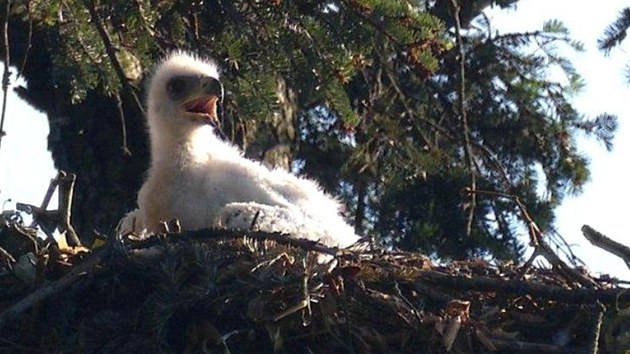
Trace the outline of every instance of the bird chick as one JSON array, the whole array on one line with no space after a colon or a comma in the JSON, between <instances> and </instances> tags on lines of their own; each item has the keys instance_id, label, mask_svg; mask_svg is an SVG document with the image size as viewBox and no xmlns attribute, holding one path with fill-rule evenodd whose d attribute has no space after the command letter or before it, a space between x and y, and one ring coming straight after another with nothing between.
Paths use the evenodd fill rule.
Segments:
<instances>
[{"instance_id":1,"label":"bird chick","mask_svg":"<svg viewBox=\"0 0 630 354\"><path fill-rule=\"evenodd\" d=\"M253 227L261 231L287 233L294 237L318 241L332 247L347 247L357 241L358 237L340 214L341 206L337 200L323 192L314 181L298 177L280 169L269 169L258 162L247 159L237 147L221 139L216 133L217 103L222 99L223 90L215 63L183 52L175 52L160 62L150 80L148 88L147 117L151 147L151 163L147 179L138 194L138 209L128 214L121 223L121 232L133 232L140 234L159 232L162 221L178 219L183 230L194 230L212 227L247 229Z\"/></svg>"}]
</instances>

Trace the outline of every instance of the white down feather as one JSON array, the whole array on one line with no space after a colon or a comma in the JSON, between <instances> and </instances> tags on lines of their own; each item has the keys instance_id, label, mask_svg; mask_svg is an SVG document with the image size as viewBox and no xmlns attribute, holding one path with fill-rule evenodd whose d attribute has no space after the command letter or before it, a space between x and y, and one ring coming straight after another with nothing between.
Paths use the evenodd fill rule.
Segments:
<instances>
[{"instance_id":1,"label":"white down feather","mask_svg":"<svg viewBox=\"0 0 630 354\"><path fill-rule=\"evenodd\" d=\"M259 163L245 158L237 147L219 138L215 133L215 127L190 118L181 108L181 102L172 101L166 91L167 82L173 77L180 75L205 75L219 79L215 64L181 52L176 52L160 63L150 82L148 96L147 119L151 142L151 164L146 181L138 194L138 209L128 214L121 223L120 233L132 232L143 235L158 232L160 222L178 219L183 230L193 230L214 227L249 229L256 215L255 229L270 232L283 232L296 237L319 241L329 246L346 247L358 240L352 227L348 225L340 214L341 206L337 200L323 192L314 181L298 177L280 169L271 170Z\"/></svg>"}]
</instances>

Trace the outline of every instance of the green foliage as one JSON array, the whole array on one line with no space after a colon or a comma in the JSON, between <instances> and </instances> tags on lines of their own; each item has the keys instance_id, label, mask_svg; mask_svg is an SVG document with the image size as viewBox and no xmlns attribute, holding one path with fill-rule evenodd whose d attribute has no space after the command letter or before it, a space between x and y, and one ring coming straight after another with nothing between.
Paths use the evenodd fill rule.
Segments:
<instances>
[{"instance_id":1,"label":"green foliage","mask_svg":"<svg viewBox=\"0 0 630 354\"><path fill-rule=\"evenodd\" d=\"M628 29L630 28L630 7L621 10L616 20L606 28L602 37L598 41L598 48L608 55L613 48L620 45L626 38ZM626 80L630 83L630 63L626 68Z\"/></svg>"},{"instance_id":2,"label":"green foliage","mask_svg":"<svg viewBox=\"0 0 630 354\"><path fill-rule=\"evenodd\" d=\"M404 0L212 1L35 1L15 1L15 15L49 37L53 84L71 93L69 100L76 104L88 98L141 92L138 84L127 75L136 64L148 72L156 58L177 47L215 58L222 69L222 77L228 94L224 103L224 128L245 147L280 134L271 127L273 115L286 108L278 99L280 77L296 95L294 128L297 132L293 159L301 172L317 178L327 190L338 194L346 202L357 226L376 235L382 242L412 249L419 248L443 257L492 256L503 259L518 258L522 253L519 210L513 202L479 193L474 204L463 190L470 187L473 174L478 188L518 196L543 231L552 228L554 209L567 193L578 193L589 177L588 159L579 153L574 142L577 133L598 138L610 150L616 126L616 118L606 114L591 120L578 113L568 99L583 87L583 81L569 61L556 53L557 45L583 51L583 45L571 39L566 27L558 20L546 21L541 31L495 35L482 23L464 32L465 71L464 93L461 89L460 54L454 31L444 28L453 24L453 9L443 2L412 2ZM462 3L461 16L474 16L488 2L476 1ZM559 67L566 75L565 82L550 81L550 69ZM464 98L467 119L463 120L458 98ZM474 217L470 234L466 232L469 214ZM542 182L546 195L536 192ZM502 7L515 1L496 1ZM465 131L469 132L469 146L465 145ZM469 150L474 166L467 160ZM462 18L464 25L472 18Z\"/></svg>"},{"instance_id":3,"label":"green foliage","mask_svg":"<svg viewBox=\"0 0 630 354\"><path fill-rule=\"evenodd\" d=\"M621 10L616 20L606 28L603 36L598 41L598 48L608 54L611 49L619 45L626 37L628 28L630 28L630 8L626 8Z\"/></svg>"}]
</instances>

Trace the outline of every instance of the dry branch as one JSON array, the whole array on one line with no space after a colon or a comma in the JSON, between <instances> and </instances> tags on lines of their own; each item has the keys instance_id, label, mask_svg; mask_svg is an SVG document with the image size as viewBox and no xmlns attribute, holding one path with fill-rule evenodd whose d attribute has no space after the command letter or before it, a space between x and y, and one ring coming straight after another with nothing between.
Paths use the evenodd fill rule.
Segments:
<instances>
[{"instance_id":1,"label":"dry branch","mask_svg":"<svg viewBox=\"0 0 630 354\"><path fill-rule=\"evenodd\" d=\"M466 52L463 44L462 29L460 18L460 6L456 0L451 0L452 7L453 5L456 35L456 43L458 52L459 68L459 85L458 98L459 114L462 125L462 133L464 140L464 149L467 161L471 182L470 189L475 190L477 189L476 177L477 171L471 143L470 132L470 128L468 122L466 90ZM474 215L476 207L476 194L472 192L468 213L468 217L466 231L467 236L471 237L473 225Z\"/></svg>"},{"instance_id":2,"label":"dry branch","mask_svg":"<svg viewBox=\"0 0 630 354\"><path fill-rule=\"evenodd\" d=\"M80 278L89 273L96 267L101 260L101 253L95 253L90 255L80 264L74 267L71 272L62 278L42 288L41 288L26 296L0 314L0 329L2 329L5 325L11 321L17 316L53 295L62 291L74 283Z\"/></svg>"},{"instance_id":3,"label":"dry branch","mask_svg":"<svg viewBox=\"0 0 630 354\"><path fill-rule=\"evenodd\" d=\"M0 116L0 147L5 134L4 127L8 98L7 96L10 83L10 70L9 68L11 63L10 58L9 29L9 19L11 7L11 0L7 0L5 7L5 17L3 20L3 30L4 54L4 68L2 76L2 83L1 83L3 91L2 104L2 110Z\"/></svg>"},{"instance_id":4,"label":"dry branch","mask_svg":"<svg viewBox=\"0 0 630 354\"><path fill-rule=\"evenodd\" d=\"M594 245L606 251L623 259L627 266L630 268L630 247L626 246L611 239L587 225L584 225L581 230L585 238Z\"/></svg>"},{"instance_id":5,"label":"dry branch","mask_svg":"<svg viewBox=\"0 0 630 354\"><path fill-rule=\"evenodd\" d=\"M475 291L482 292L497 292L505 295L516 296L530 295L536 298L549 300L560 301L564 303L576 303L589 304L599 301L603 303L610 304L619 301L625 302L630 301L630 292L625 291L625 289L601 289L585 288L569 289L564 286L556 286L519 280L499 279L480 276L453 275L431 270L421 272L418 281L440 286L444 286L454 289Z\"/></svg>"},{"instance_id":6,"label":"dry branch","mask_svg":"<svg viewBox=\"0 0 630 354\"><path fill-rule=\"evenodd\" d=\"M50 240L54 239L53 234L55 229L59 228L66 241L69 246L74 247L81 246L80 240L71 223L71 217L74 187L76 179L76 175L67 173L63 171L59 171L57 177L51 181L50 185L41 207L37 207L29 204L21 203L16 203L16 209L33 215L33 224L39 225ZM58 188L58 210L47 210L46 207L54 191L56 185Z\"/></svg>"}]
</instances>

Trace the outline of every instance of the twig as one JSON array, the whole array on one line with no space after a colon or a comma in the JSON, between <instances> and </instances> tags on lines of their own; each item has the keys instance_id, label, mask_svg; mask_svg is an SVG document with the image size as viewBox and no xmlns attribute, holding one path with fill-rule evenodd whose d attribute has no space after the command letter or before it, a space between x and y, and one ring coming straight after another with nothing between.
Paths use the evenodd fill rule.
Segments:
<instances>
[{"instance_id":1,"label":"twig","mask_svg":"<svg viewBox=\"0 0 630 354\"><path fill-rule=\"evenodd\" d=\"M464 191L465 192L473 194L481 194L511 199L517 206L521 212L521 216L527 224L530 236L530 241L532 246L538 246L541 240L540 239L542 234L540 230L530 215L526 207L522 202L518 196L510 194L500 192L496 191L482 190L474 190L466 188Z\"/></svg>"},{"instance_id":2,"label":"twig","mask_svg":"<svg viewBox=\"0 0 630 354\"><path fill-rule=\"evenodd\" d=\"M630 293L625 289L607 289L581 288L567 289L566 286L553 286L545 284L529 282L521 280L514 280L498 279L482 276L476 276L471 278L469 275L453 275L433 270L423 270L418 274L417 281L446 287L460 291L500 292L505 294L520 295L531 295L538 299L544 299L556 301L560 301L563 303L579 303L586 304L599 301L606 305L617 301L621 301L625 302L630 301Z\"/></svg>"},{"instance_id":3,"label":"twig","mask_svg":"<svg viewBox=\"0 0 630 354\"><path fill-rule=\"evenodd\" d=\"M30 227L34 227L38 225L43 232L47 235L49 241L54 240L54 231L58 228L60 223L60 219L58 210L48 210L34 206L29 204L21 203L16 203L16 209L20 211L24 212L33 216L33 221Z\"/></svg>"},{"instance_id":4,"label":"twig","mask_svg":"<svg viewBox=\"0 0 630 354\"><path fill-rule=\"evenodd\" d=\"M4 69L2 79L3 99L2 106L2 110L0 118L0 147L5 133L3 129L6 115L7 104L8 100L8 90L10 82L10 71L9 69L11 61L10 60L10 49L8 29L9 19L9 15L11 7L11 0L7 0L6 3L5 13L5 17L3 25L4 55Z\"/></svg>"},{"instance_id":5,"label":"twig","mask_svg":"<svg viewBox=\"0 0 630 354\"><path fill-rule=\"evenodd\" d=\"M599 287L599 285L591 279L585 276L573 268L568 266L551 248L542 238L543 235L539 228L530 215L527 209L518 196L495 191L477 190L473 190L465 189L465 192L477 194L482 194L512 199L520 210L521 216L527 224L531 241L531 245L536 248L534 252L523 268L523 275L535 258L542 255L544 257L567 278L576 281L583 286L594 287Z\"/></svg>"},{"instance_id":6,"label":"twig","mask_svg":"<svg viewBox=\"0 0 630 354\"><path fill-rule=\"evenodd\" d=\"M552 227L547 234L550 241L554 244L556 248L564 254L571 262L574 267L581 265L586 267L586 263L575 254L571 248L571 246L564 238L556 229Z\"/></svg>"},{"instance_id":7,"label":"twig","mask_svg":"<svg viewBox=\"0 0 630 354\"><path fill-rule=\"evenodd\" d=\"M587 225L584 225L581 230L585 238L594 245L619 257L623 259L627 266L630 268L630 248L609 238Z\"/></svg>"},{"instance_id":8,"label":"twig","mask_svg":"<svg viewBox=\"0 0 630 354\"><path fill-rule=\"evenodd\" d=\"M127 92L133 99L139 111L144 113L144 107L143 109L138 96L129 82L121 64L116 55L116 49L108 32L106 31L102 21L94 4L94 0L84 0L83 2L87 8L93 23L99 35L107 53L107 56L125 92ZM123 120L124 122L124 115Z\"/></svg>"},{"instance_id":9,"label":"twig","mask_svg":"<svg viewBox=\"0 0 630 354\"><path fill-rule=\"evenodd\" d=\"M70 221L71 219L71 211L72 207L74 186L76 179L76 175L62 171L59 171L58 177L59 189L59 206L60 226L65 234L67 244L72 247L81 246L81 243Z\"/></svg>"},{"instance_id":10,"label":"twig","mask_svg":"<svg viewBox=\"0 0 630 354\"><path fill-rule=\"evenodd\" d=\"M611 303L617 301L630 301L630 292L617 289L599 289L588 283L589 287L570 289L559 286L551 286L544 284L538 284L520 280L513 280L497 279L479 276L472 278L468 275L456 276L433 270L421 270L416 280L416 286L424 284L446 286L454 289L480 291L486 292L490 291L518 295L531 295L541 298L560 301L564 303L588 303L598 300L604 303ZM187 232L176 237L166 238L170 242L175 242L224 238L236 238L247 237L259 240L271 240L282 244L294 246L307 250L335 256L342 259L359 260L361 255L327 247L314 241L294 238L288 235L255 231L224 229L206 229ZM129 247L133 250L143 249L164 244L164 238L160 236L155 236L148 239L132 243Z\"/></svg>"},{"instance_id":11,"label":"twig","mask_svg":"<svg viewBox=\"0 0 630 354\"><path fill-rule=\"evenodd\" d=\"M279 232L271 232L231 229L211 228L191 231L166 239L172 242L192 240L204 240L220 238L229 238L227 239L247 237L262 241L270 240L284 245L288 245L301 248L305 250L334 256L338 258L351 259L358 259L358 256L351 252L335 247L328 247L316 241L305 239L299 239L287 234L283 234ZM154 236L138 241L133 242L130 246L131 249L135 249L144 248L156 245L162 245L164 241L164 235L154 235Z\"/></svg>"},{"instance_id":12,"label":"twig","mask_svg":"<svg viewBox=\"0 0 630 354\"><path fill-rule=\"evenodd\" d=\"M8 252L4 249L5 248L0 247L0 260L3 265L4 266L8 266L11 264L16 262L15 258Z\"/></svg>"},{"instance_id":13,"label":"twig","mask_svg":"<svg viewBox=\"0 0 630 354\"><path fill-rule=\"evenodd\" d=\"M98 252L90 255L80 264L76 266L66 275L57 281L37 290L23 298L12 306L7 309L0 314L0 329L18 315L51 296L62 291L83 276L90 273L100 262L103 257L103 252Z\"/></svg>"},{"instance_id":14,"label":"twig","mask_svg":"<svg viewBox=\"0 0 630 354\"><path fill-rule=\"evenodd\" d=\"M594 327L592 332L592 336L589 347L588 354L599 354L599 342L601 334L601 330L605 308L602 304L598 303L595 305L596 313Z\"/></svg>"},{"instance_id":15,"label":"twig","mask_svg":"<svg viewBox=\"0 0 630 354\"><path fill-rule=\"evenodd\" d=\"M115 71L123 88L127 90L131 90L131 88L121 64L118 60L116 54L116 50L109 34L105 29L103 25L102 20L96 9L94 0L84 0L84 3L88 10L92 19L92 21L102 41L111 64Z\"/></svg>"},{"instance_id":16,"label":"twig","mask_svg":"<svg viewBox=\"0 0 630 354\"><path fill-rule=\"evenodd\" d=\"M151 37L155 37L155 30L149 26L149 25L146 20L147 16L142 4L141 4L139 0L134 0L134 5L135 5L137 9L139 14L138 19L141 23L145 30Z\"/></svg>"},{"instance_id":17,"label":"twig","mask_svg":"<svg viewBox=\"0 0 630 354\"><path fill-rule=\"evenodd\" d=\"M58 185L58 179L56 178L52 178L49 184L49 185L48 189L40 206L41 211L42 210L46 210L49 204L53 194ZM30 225L31 228L34 228L38 223L38 221L36 217L34 217L32 222Z\"/></svg>"},{"instance_id":18,"label":"twig","mask_svg":"<svg viewBox=\"0 0 630 354\"><path fill-rule=\"evenodd\" d=\"M49 204L53 194L58 185L58 178L52 178L49 185L48 189L40 206L40 208L45 209L47 208Z\"/></svg>"},{"instance_id":19,"label":"twig","mask_svg":"<svg viewBox=\"0 0 630 354\"><path fill-rule=\"evenodd\" d=\"M476 169L470 139L470 130L468 122L466 103L466 84L465 70L466 66L465 59L465 51L461 31L462 29L460 15L460 7L456 0L451 0L454 11L455 27L456 32L457 46L459 53L460 77L460 85L458 98L459 102L459 108L463 129L464 142L465 144L464 149L467 161L471 179L471 189L476 190ZM471 236L472 232L472 227L474 219L474 214L476 207L476 195L472 193L470 203L466 231L467 236Z\"/></svg>"},{"instance_id":20,"label":"twig","mask_svg":"<svg viewBox=\"0 0 630 354\"><path fill-rule=\"evenodd\" d=\"M126 122L125 115L123 109L123 103L120 94L116 93L114 96L116 101L119 115L121 121L122 139L122 147L123 155L127 156L131 156L131 152L128 147L127 141L127 137Z\"/></svg>"},{"instance_id":21,"label":"twig","mask_svg":"<svg viewBox=\"0 0 630 354\"><path fill-rule=\"evenodd\" d=\"M57 177L51 181L50 185L41 207L37 207L32 205L21 203L16 204L17 209L33 215L33 226L37 223L50 239L52 239L55 228L59 228L61 233L65 234L67 244L72 247L81 246L80 240L71 223L71 214L73 198L74 184L76 180L76 175L67 173L63 171L59 171ZM58 210L47 210L46 208L56 187L58 187Z\"/></svg>"},{"instance_id":22,"label":"twig","mask_svg":"<svg viewBox=\"0 0 630 354\"><path fill-rule=\"evenodd\" d=\"M469 142L477 149L480 150L486 157L490 164L494 165L495 169L500 173L503 180L503 184L506 190L510 190L513 189L513 185L507 173L501 164L497 159L497 154L485 145L478 142L473 139ZM441 89L431 82L427 82L427 87L432 89L433 94L437 95L438 100L439 100L444 108L448 110L451 114L456 115L456 112L452 104L444 94ZM447 136L452 141L457 141L455 137L450 132L427 119L419 116L418 118L428 124L434 129Z\"/></svg>"},{"instance_id":23,"label":"twig","mask_svg":"<svg viewBox=\"0 0 630 354\"><path fill-rule=\"evenodd\" d=\"M394 287L399 298L409 307L410 311L414 316L416 318L418 325L422 324L422 319L420 313L420 312L414 304L409 300L405 297L400 288L399 283L400 282L395 281L394 283Z\"/></svg>"},{"instance_id":24,"label":"twig","mask_svg":"<svg viewBox=\"0 0 630 354\"><path fill-rule=\"evenodd\" d=\"M95 0L84 0L84 3L88 10L92 19L92 22L97 30L105 48L107 55L124 91L127 92L134 101L139 111L144 113L144 110L140 101L133 88L129 82L122 66L116 55L116 50L114 47L111 37L104 27L102 20L95 6ZM128 152L129 150L126 143L126 133L124 112L122 109L122 101L119 95L116 95L120 106L119 111L123 127L123 140L124 138L123 152Z\"/></svg>"}]
</instances>

